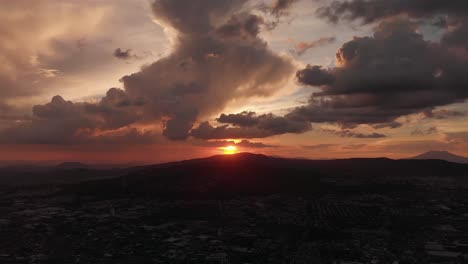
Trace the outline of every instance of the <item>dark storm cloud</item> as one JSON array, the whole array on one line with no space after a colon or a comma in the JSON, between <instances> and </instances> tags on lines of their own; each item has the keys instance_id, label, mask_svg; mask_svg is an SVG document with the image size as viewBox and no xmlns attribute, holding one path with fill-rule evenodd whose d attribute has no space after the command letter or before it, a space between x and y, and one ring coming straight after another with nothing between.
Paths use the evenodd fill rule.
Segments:
<instances>
[{"instance_id":1,"label":"dark storm cloud","mask_svg":"<svg viewBox=\"0 0 468 264\"><path fill-rule=\"evenodd\" d=\"M138 72L125 76L121 80L125 90L111 89L99 103L75 103L67 101L60 97L54 97L50 103L34 107L32 120L15 126L1 133L0 137L10 141L33 143L66 143L74 140L81 141L81 135L102 135L123 129L136 124L163 123L163 134L170 139L177 140L187 139L194 123L200 118L221 110L232 100L241 101L251 97L270 96L286 83L294 71L294 67L291 61L272 52L259 34L263 19L244 10L243 6L248 0L157 0L152 3L152 9L157 21L171 33L173 43L172 52L167 56L143 68ZM129 50L117 49L114 55L120 58L127 58L133 56Z\"/></svg>"},{"instance_id":2,"label":"dark storm cloud","mask_svg":"<svg viewBox=\"0 0 468 264\"><path fill-rule=\"evenodd\" d=\"M371 23L379 20L383 18L404 14L414 17L429 17L440 14L467 15L468 13L468 2L464 0L452 0L448 1L432 0L352 0L350 1L333 1L327 6L319 8L316 12L321 16L325 17L331 21L336 22L341 19L352 20L361 19L365 23Z\"/></svg>"},{"instance_id":3,"label":"dark storm cloud","mask_svg":"<svg viewBox=\"0 0 468 264\"><path fill-rule=\"evenodd\" d=\"M413 0L409 1L401 0L352 0L350 1L334 1L327 6L322 7L317 10L318 14L335 23L342 19L347 20L360 20L365 24L371 23L394 16L403 15L418 19L428 19L433 20L432 25L449 29L443 35L441 43L449 47L461 47L468 50L468 1L462 0L441 1L437 0Z\"/></svg>"},{"instance_id":4,"label":"dark storm cloud","mask_svg":"<svg viewBox=\"0 0 468 264\"><path fill-rule=\"evenodd\" d=\"M293 54L297 56L300 56L307 52L308 50L337 42L335 37L324 37L319 39L311 41L303 42L296 43L293 50L289 51Z\"/></svg>"},{"instance_id":5,"label":"dark storm cloud","mask_svg":"<svg viewBox=\"0 0 468 264\"><path fill-rule=\"evenodd\" d=\"M304 84L315 86L329 85L330 84L334 81L334 77L333 74L328 71L317 65L315 66L307 65L306 68L301 70L297 71L296 76L299 83Z\"/></svg>"},{"instance_id":6,"label":"dark storm cloud","mask_svg":"<svg viewBox=\"0 0 468 264\"><path fill-rule=\"evenodd\" d=\"M459 47L464 48L468 51L468 12L464 17L452 18L445 27L449 29L442 38L442 43L449 47Z\"/></svg>"},{"instance_id":7,"label":"dark storm cloud","mask_svg":"<svg viewBox=\"0 0 468 264\"><path fill-rule=\"evenodd\" d=\"M462 112L451 110L444 109L440 109L438 110L432 110L424 111L423 113L425 118L444 119L460 117L462 117L466 116L466 114Z\"/></svg>"},{"instance_id":8,"label":"dark storm cloud","mask_svg":"<svg viewBox=\"0 0 468 264\"><path fill-rule=\"evenodd\" d=\"M273 148L278 147L273 145L269 145L259 142L254 142L247 140L243 140L239 142L232 141L226 140L216 140L214 141L198 141L194 142L194 145L198 146L209 147L225 147L230 145L242 148Z\"/></svg>"},{"instance_id":9,"label":"dark storm cloud","mask_svg":"<svg viewBox=\"0 0 468 264\"><path fill-rule=\"evenodd\" d=\"M312 122L334 122L351 127L357 124L366 124L381 125L394 123L396 118L414 113L429 111L436 107L463 101L468 97L468 78L465 72L468 65L468 58L446 48L442 45L424 40L423 36L419 33L417 24L404 19L394 19L382 22L376 27L373 37L356 37L342 46L336 55L338 67L327 69L317 66L309 66L297 72L298 81L304 85L317 86L321 90L313 94L308 105L294 109L290 115L300 118L305 118Z\"/></svg>"},{"instance_id":10,"label":"dark storm cloud","mask_svg":"<svg viewBox=\"0 0 468 264\"><path fill-rule=\"evenodd\" d=\"M249 112L243 112L238 114L222 115L216 120L220 123L227 124L216 127L213 126L207 122L201 123L199 126L192 130L191 135L196 138L207 139L241 138L262 138L289 133L303 133L309 131L311 127L310 123L303 120L290 118L287 116L282 117L271 114L256 115L255 113Z\"/></svg>"}]
</instances>

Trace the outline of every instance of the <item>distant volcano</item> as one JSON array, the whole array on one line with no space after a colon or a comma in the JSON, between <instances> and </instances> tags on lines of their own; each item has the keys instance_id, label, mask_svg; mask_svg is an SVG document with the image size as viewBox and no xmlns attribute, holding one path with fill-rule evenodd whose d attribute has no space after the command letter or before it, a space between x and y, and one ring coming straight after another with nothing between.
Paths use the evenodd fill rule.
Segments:
<instances>
[{"instance_id":1,"label":"distant volcano","mask_svg":"<svg viewBox=\"0 0 468 264\"><path fill-rule=\"evenodd\" d=\"M446 151L430 151L425 153L424 153L414 157L410 158L411 159L427 160L432 159L443 160L456 163L463 163L468 164L468 158L461 156L456 155Z\"/></svg>"}]
</instances>

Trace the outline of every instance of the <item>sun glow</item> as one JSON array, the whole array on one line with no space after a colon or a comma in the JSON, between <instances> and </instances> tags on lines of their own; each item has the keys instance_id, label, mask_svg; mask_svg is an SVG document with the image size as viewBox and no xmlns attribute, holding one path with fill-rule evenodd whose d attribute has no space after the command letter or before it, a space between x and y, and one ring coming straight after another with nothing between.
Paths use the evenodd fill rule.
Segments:
<instances>
[{"instance_id":1,"label":"sun glow","mask_svg":"<svg viewBox=\"0 0 468 264\"><path fill-rule=\"evenodd\" d=\"M220 148L222 149L224 154L227 155L235 154L237 151L237 147L235 146L230 145L228 146Z\"/></svg>"}]
</instances>

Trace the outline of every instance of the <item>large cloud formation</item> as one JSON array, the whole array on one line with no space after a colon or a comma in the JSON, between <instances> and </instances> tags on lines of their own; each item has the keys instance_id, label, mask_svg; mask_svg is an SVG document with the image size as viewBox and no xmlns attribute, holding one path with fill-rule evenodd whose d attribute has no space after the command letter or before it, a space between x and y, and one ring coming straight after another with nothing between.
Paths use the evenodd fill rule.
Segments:
<instances>
[{"instance_id":1,"label":"large cloud formation","mask_svg":"<svg viewBox=\"0 0 468 264\"><path fill-rule=\"evenodd\" d=\"M196 0L187 5L187 0L160 0L153 3L153 10L160 23L176 32L174 51L169 56L158 61L139 72L122 78L125 89L131 96L141 96L148 99L148 112L156 118L167 118L164 128L164 134L171 139L185 139L197 118L223 109L228 102L235 98L240 99L255 96L269 96L286 82L293 70L291 63L287 60L274 54L267 48L267 44L257 36L264 19L241 10L245 0Z\"/></svg>"},{"instance_id":2,"label":"large cloud formation","mask_svg":"<svg viewBox=\"0 0 468 264\"><path fill-rule=\"evenodd\" d=\"M414 113L431 111L435 107L463 101L468 97L468 78L465 73L468 66L468 56L464 55L457 49L446 48L443 44L427 41L419 32L417 23L407 19L399 18L394 18L383 21L375 28L374 35L370 37L356 37L342 46L337 53L336 57L338 66L330 69L309 65L305 68L297 72L297 79L301 84L313 86L320 88L320 92L314 93L307 106L297 108L290 115L306 118L312 122L335 122L350 127L359 124L377 124L392 123L396 118Z\"/></svg>"},{"instance_id":3,"label":"large cloud formation","mask_svg":"<svg viewBox=\"0 0 468 264\"><path fill-rule=\"evenodd\" d=\"M463 0L445 1L419 0L410 1L388 0L352 0L350 1L334 1L327 6L318 9L317 13L333 22L341 20L360 20L365 24L378 22L372 37L355 38L343 45L336 55L338 66L331 69L325 69L318 66L309 66L297 72L297 78L301 84L319 87L322 91L313 95L308 106L298 108L291 114L305 117L314 122L335 122L350 126L357 124L380 124L391 123L398 117L418 112L430 113L435 107L463 101L468 97L468 78L464 73L468 65L468 33L468 2ZM437 25L447 27L439 43L427 41L419 31L420 22L438 19Z\"/></svg>"},{"instance_id":4,"label":"large cloud formation","mask_svg":"<svg viewBox=\"0 0 468 264\"><path fill-rule=\"evenodd\" d=\"M186 139L194 123L200 118L221 110L232 100L242 100L250 97L269 96L285 84L294 71L292 63L286 58L277 55L268 48L266 43L258 36L264 22L262 17L250 13L242 8L248 0L157 0L152 3L152 9L157 21L166 29L173 43L172 52L167 56L145 67L139 72L125 76L121 80L125 90L111 89L99 103L75 103L67 101L59 96L54 97L50 103L34 107L32 119L1 132L0 139L12 143L64 143L80 140L85 133L87 138L127 129L134 124L163 122L163 134L170 139L177 140ZM134 130L129 131L134 134Z\"/></svg>"},{"instance_id":5,"label":"large cloud formation","mask_svg":"<svg viewBox=\"0 0 468 264\"><path fill-rule=\"evenodd\" d=\"M371 138L380 138L386 135L378 133L364 134L354 132L349 129L361 124L369 124L376 129L401 127L396 118L415 113L434 113L436 107L464 101L468 96L468 78L465 72L468 67L467 39L468 1L443 1L421 0L410 1L390 0L353 0L349 1L334 1L330 4L317 10L318 14L335 23L342 19L349 20L360 20L365 24L377 22L373 36L367 37L356 37L342 46L336 54L337 66L333 68L327 68L317 65L309 65L295 74L300 84L319 88L319 92L313 93L307 105L295 108L283 118L287 119L321 123L327 122L340 124L343 130L334 133L346 137ZM234 127L222 126L215 128L203 123L199 128L215 138L226 133L230 136L245 136L246 132L252 130L252 118L244 113ZM427 41L420 32L420 24L431 20L446 28L440 42ZM231 115L222 115L219 120L227 119ZM248 133L256 136L260 133Z\"/></svg>"}]
</instances>

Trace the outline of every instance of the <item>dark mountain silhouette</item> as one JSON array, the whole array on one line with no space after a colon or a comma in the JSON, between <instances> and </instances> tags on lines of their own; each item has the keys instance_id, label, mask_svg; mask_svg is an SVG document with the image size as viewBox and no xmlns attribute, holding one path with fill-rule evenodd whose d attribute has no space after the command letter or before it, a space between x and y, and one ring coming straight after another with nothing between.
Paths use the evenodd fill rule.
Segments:
<instances>
[{"instance_id":1,"label":"dark mountain silhouette","mask_svg":"<svg viewBox=\"0 0 468 264\"><path fill-rule=\"evenodd\" d=\"M312 160L277 158L261 155L246 153L232 155L223 155L206 158L139 167L129 169L125 175L121 177L88 182L70 186L66 191L73 191L103 195L152 195L184 197L203 196L232 196L245 194L296 193L308 194L319 193L330 182L341 184L350 184L375 181L403 183L409 181L436 177L445 178L457 178L464 181L468 174L468 165L455 163L439 160L393 160L385 158L366 159L362 158L334 160Z\"/></svg>"},{"instance_id":2,"label":"dark mountain silhouette","mask_svg":"<svg viewBox=\"0 0 468 264\"><path fill-rule=\"evenodd\" d=\"M66 170L83 169L87 169L91 167L83 163L77 162L64 162L62 163L57 165L55 168L61 170Z\"/></svg>"},{"instance_id":3,"label":"dark mountain silhouette","mask_svg":"<svg viewBox=\"0 0 468 264\"><path fill-rule=\"evenodd\" d=\"M411 159L424 160L443 160L455 163L463 163L468 164L468 158L462 156L456 155L446 151L430 151L428 152L427 152L411 158Z\"/></svg>"},{"instance_id":4,"label":"dark mountain silhouette","mask_svg":"<svg viewBox=\"0 0 468 264\"><path fill-rule=\"evenodd\" d=\"M197 193L225 193L300 192L310 192L320 188L318 182L327 182L332 181L340 183L359 181L404 181L421 178L439 177L443 178L452 177L468 178L468 164L453 163L442 160L420 160L416 159L394 160L386 158L361 158L330 160L289 159L248 153L242 153L233 155L221 155L197 159L153 165L124 168L97 168L80 163L68 162L53 167L27 166L19 166L0 168L0 185L22 185L73 184L72 190L83 190L91 189L96 192L121 193L126 192L168 194Z\"/></svg>"}]
</instances>

